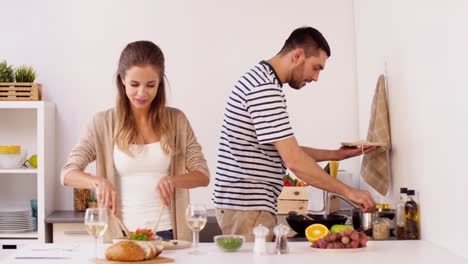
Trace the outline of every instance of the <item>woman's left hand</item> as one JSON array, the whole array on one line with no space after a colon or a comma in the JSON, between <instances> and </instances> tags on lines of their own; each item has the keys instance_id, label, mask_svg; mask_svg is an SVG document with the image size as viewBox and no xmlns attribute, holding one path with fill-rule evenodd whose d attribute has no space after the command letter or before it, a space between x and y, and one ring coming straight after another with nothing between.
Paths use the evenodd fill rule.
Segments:
<instances>
[{"instance_id":1,"label":"woman's left hand","mask_svg":"<svg viewBox=\"0 0 468 264\"><path fill-rule=\"evenodd\" d=\"M165 177L161 178L156 187L156 192L159 194L161 201L166 208L170 205L170 201L175 189L174 185L172 181L171 176L163 176Z\"/></svg>"}]
</instances>

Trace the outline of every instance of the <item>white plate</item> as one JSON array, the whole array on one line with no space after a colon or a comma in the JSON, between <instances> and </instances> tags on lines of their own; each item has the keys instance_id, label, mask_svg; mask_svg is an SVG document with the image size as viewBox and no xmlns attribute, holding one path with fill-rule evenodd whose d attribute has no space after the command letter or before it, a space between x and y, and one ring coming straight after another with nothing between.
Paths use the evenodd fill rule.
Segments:
<instances>
[{"instance_id":1,"label":"white plate","mask_svg":"<svg viewBox=\"0 0 468 264\"><path fill-rule=\"evenodd\" d=\"M183 240L170 240L168 241L163 241L160 243L164 246L164 250L170 250L179 249L190 248L192 244L192 242Z\"/></svg>"},{"instance_id":2,"label":"white plate","mask_svg":"<svg viewBox=\"0 0 468 264\"><path fill-rule=\"evenodd\" d=\"M22 229L14 229L4 230L0 230L0 233L18 233L27 232L31 232L36 230L36 228L26 228Z\"/></svg>"},{"instance_id":3,"label":"white plate","mask_svg":"<svg viewBox=\"0 0 468 264\"><path fill-rule=\"evenodd\" d=\"M365 251L367 248L368 247L357 248L353 248L335 249L325 249L315 248L311 246L311 249L314 251L318 252L335 253L352 253Z\"/></svg>"},{"instance_id":4,"label":"white plate","mask_svg":"<svg viewBox=\"0 0 468 264\"><path fill-rule=\"evenodd\" d=\"M29 223L27 224L0 224L0 229L4 228L13 227L33 227L37 225L34 223Z\"/></svg>"},{"instance_id":5,"label":"white plate","mask_svg":"<svg viewBox=\"0 0 468 264\"><path fill-rule=\"evenodd\" d=\"M31 212L29 211L23 211L19 212L19 211L17 212L0 212L0 216L5 217L10 217L15 216L19 217L24 216L31 216Z\"/></svg>"},{"instance_id":6,"label":"white plate","mask_svg":"<svg viewBox=\"0 0 468 264\"><path fill-rule=\"evenodd\" d=\"M366 147L377 146L382 147L386 146L386 144L381 142L371 142L364 140L359 140L361 141L347 142L342 142L341 144L342 146L353 147L362 147L362 146Z\"/></svg>"}]
</instances>

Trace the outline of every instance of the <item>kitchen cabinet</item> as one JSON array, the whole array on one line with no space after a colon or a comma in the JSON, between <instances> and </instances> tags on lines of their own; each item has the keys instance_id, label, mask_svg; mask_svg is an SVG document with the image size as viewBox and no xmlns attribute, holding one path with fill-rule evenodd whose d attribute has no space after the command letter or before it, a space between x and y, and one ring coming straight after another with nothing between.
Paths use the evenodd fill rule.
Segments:
<instances>
[{"instance_id":1,"label":"kitchen cabinet","mask_svg":"<svg viewBox=\"0 0 468 264\"><path fill-rule=\"evenodd\" d=\"M49 102L41 101L1 101L0 106L0 145L20 145L22 149L27 149L27 158L34 154L38 154L37 168L0 169L0 210L5 210L13 208L30 208L30 199L37 199L37 231L32 232L12 233L0 232L0 246L36 243L44 243L49 241L48 232L44 222L45 216L53 211L54 200L55 172L55 105Z\"/></svg>"}]
</instances>

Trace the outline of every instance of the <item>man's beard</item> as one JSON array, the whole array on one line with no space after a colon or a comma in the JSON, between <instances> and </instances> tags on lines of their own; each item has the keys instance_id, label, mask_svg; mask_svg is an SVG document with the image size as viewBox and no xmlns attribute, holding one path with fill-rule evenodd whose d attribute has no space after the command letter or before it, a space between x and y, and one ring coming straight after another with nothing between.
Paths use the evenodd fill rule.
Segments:
<instances>
[{"instance_id":1,"label":"man's beard","mask_svg":"<svg viewBox=\"0 0 468 264\"><path fill-rule=\"evenodd\" d=\"M303 62L294 69L293 69L290 81L288 83L289 86L294 89L298 90L302 88L301 84L303 83L302 76L303 71L304 67L304 62Z\"/></svg>"}]
</instances>

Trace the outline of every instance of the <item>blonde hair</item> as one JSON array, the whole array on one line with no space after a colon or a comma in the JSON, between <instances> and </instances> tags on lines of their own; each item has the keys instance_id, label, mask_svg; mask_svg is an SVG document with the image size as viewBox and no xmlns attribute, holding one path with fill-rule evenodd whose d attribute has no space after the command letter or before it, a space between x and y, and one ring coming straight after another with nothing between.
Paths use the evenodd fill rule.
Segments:
<instances>
[{"instance_id":1,"label":"blonde hair","mask_svg":"<svg viewBox=\"0 0 468 264\"><path fill-rule=\"evenodd\" d=\"M137 128L135 119L131 109L131 104L126 95L125 86L122 81L125 77L127 70L135 66L139 66L150 65L159 73L160 81L156 96L150 104L149 115L150 124L154 131L159 132L162 150L172 155L175 151L173 143L174 135L174 131L169 128L168 119L168 114L166 108L165 73L164 56L160 48L150 41L137 41L128 44L122 52L119 61L116 77L116 84L118 92L116 105L117 121L117 128L115 132L114 141L118 148L130 156L134 157L142 148L144 144L144 140Z\"/></svg>"}]
</instances>

